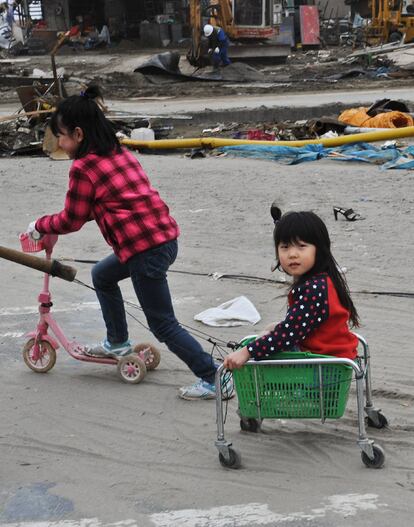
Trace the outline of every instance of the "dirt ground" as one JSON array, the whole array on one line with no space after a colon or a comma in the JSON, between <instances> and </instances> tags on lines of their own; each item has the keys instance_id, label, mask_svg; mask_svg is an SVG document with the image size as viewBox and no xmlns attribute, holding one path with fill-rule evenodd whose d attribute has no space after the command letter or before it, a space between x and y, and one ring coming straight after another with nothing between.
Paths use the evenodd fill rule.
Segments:
<instances>
[{"instance_id":1,"label":"dirt ground","mask_svg":"<svg viewBox=\"0 0 414 527\"><path fill-rule=\"evenodd\" d=\"M359 57L357 61L350 64L338 62L352 53L352 49L347 47L334 47L324 50L292 51L284 63L264 63L256 62L250 65L236 62L221 70L222 82L191 81L176 77L160 75L144 75L133 70L158 53L176 52L180 54L179 67L183 74L194 75L195 69L186 61L186 49L122 49L114 48L99 51L74 51L64 46L56 56L57 68L64 68L68 93L79 93L81 84L98 83L102 88L106 97L116 99L151 96L204 97L211 93L215 96L261 94L323 91L328 90L355 90L403 87L412 85L411 63L414 59L409 49L399 54L395 52L384 55ZM43 71L51 78L51 61L49 55L36 55L28 57L10 57L10 62L0 60L0 72L5 75L32 75L35 68ZM14 84L7 85L6 81L2 80L2 102L17 101ZM196 71L197 75L211 72L211 67ZM408 57L402 65L397 62L400 56Z\"/></svg>"},{"instance_id":2,"label":"dirt ground","mask_svg":"<svg viewBox=\"0 0 414 527\"><path fill-rule=\"evenodd\" d=\"M178 319L190 327L227 342L258 331L271 321L281 319L285 310L286 285L236 279L213 280L208 273L242 274L266 278L282 278L269 272L273 256L269 207L277 199L282 209L313 209L326 220L334 245L334 252L347 277L364 325L359 329L371 346L374 403L390 421L389 429L369 429L369 436L384 447L387 459L383 470L369 470L362 464L357 440L357 417L354 385L344 418L323 424L316 421L265 421L260 435L240 432L236 399L228 403L225 434L242 456L243 470L225 470L217 461L215 401L187 402L177 398L177 388L194 380L185 366L161 345L162 360L158 369L149 373L141 384L129 386L120 381L113 366L82 364L59 349L55 369L44 375L29 371L20 356L26 333L36 327L36 300L42 284L42 274L1 259L0 344L1 369L0 444L0 525L62 525L106 525L150 527L369 526L411 525L414 508L413 373L414 363L409 328L413 328L412 299L395 293L414 293L409 276L414 255L412 214L414 201L412 173L405 171L383 171L373 165L321 161L290 166L272 162L218 157L191 160L179 154L137 155L182 228L179 256L169 275ZM18 249L18 233L41 214L61 210L70 162L54 162L46 158L3 158L0 167L0 193L1 245ZM103 336L103 326L94 293L82 285L51 279L55 314L66 335L83 343L98 342ZM193 321L194 314L242 294L250 298L263 318L255 327L211 328ZM79 232L60 238L54 256L97 260L109 252L95 225L90 223ZM137 341L153 341L139 310L129 309L138 320L130 319L131 335ZM352 207L367 219L358 222L334 221L332 206ZM76 264L79 280L90 284L89 265ZM126 300L136 301L129 282L123 285ZM212 346L202 339L206 351Z\"/></svg>"}]
</instances>

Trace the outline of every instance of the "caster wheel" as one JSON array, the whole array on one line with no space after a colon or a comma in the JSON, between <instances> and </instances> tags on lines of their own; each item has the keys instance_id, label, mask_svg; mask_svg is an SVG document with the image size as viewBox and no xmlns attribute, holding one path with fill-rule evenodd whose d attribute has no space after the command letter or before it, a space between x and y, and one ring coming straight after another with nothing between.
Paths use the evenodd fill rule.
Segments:
<instances>
[{"instance_id":1,"label":"caster wheel","mask_svg":"<svg viewBox=\"0 0 414 527\"><path fill-rule=\"evenodd\" d=\"M260 430L260 421L254 418L244 418L240 419L240 427L242 431L245 431L253 433L258 433Z\"/></svg>"},{"instance_id":2,"label":"caster wheel","mask_svg":"<svg viewBox=\"0 0 414 527\"><path fill-rule=\"evenodd\" d=\"M372 428L382 429L388 426L388 421L387 419L382 413L378 412L376 418L377 416L377 420L373 420L371 417L367 417L366 420L366 425Z\"/></svg>"},{"instance_id":3,"label":"caster wheel","mask_svg":"<svg viewBox=\"0 0 414 527\"><path fill-rule=\"evenodd\" d=\"M133 352L139 355L142 360L144 360L147 371L155 369L159 364L161 359L161 355L159 350L153 345L148 343L142 343L135 346ZM141 355L141 354L142 352L145 352Z\"/></svg>"},{"instance_id":4,"label":"caster wheel","mask_svg":"<svg viewBox=\"0 0 414 527\"><path fill-rule=\"evenodd\" d=\"M369 457L365 452L361 452L361 457L364 464L369 468L374 468L378 469L382 467L384 463L385 459L385 454L383 450L380 446L376 445L373 445L374 459L370 459Z\"/></svg>"},{"instance_id":5,"label":"caster wheel","mask_svg":"<svg viewBox=\"0 0 414 527\"><path fill-rule=\"evenodd\" d=\"M39 343L40 356L35 360L33 355L34 351L35 339L31 338L25 345L23 349L23 358L26 365L32 370L38 373L45 373L52 369L55 364L56 360L56 352L49 342L45 340L41 340Z\"/></svg>"},{"instance_id":6,"label":"caster wheel","mask_svg":"<svg viewBox=\"0 0 414 527\"><path fill-rule=\"evenodd\" d=\"M232 448L228 448L229 455L229 459L226 459L220 452L219 455L219 460L222 466L228 468L236 469L240 468L241 464L241 458L240 454Z\"/></svg>"},{"instance_id":7,"label":"caster wheel","mask_svg":"<svg viewBox=\"0 0 414 527\"><path fill-rule=\"evenodd\" d=\"M144 361L140 358L134 354L130 354L120 359L117 366L118 373L124 382L132 384L140 383L146 374L146 367Z\"/></svg>"}]
</instances>

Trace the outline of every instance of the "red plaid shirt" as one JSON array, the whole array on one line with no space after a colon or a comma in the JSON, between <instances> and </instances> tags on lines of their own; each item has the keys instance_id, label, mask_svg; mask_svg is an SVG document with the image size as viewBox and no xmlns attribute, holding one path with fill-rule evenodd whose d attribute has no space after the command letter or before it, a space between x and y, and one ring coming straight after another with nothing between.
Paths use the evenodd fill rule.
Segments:
<instances>
[{"instance_id":1,"label":"red plaid shirt","mask_svg":"<svg viewBox=\"0 0 414 527\"><path fill-rule=\"evenodd\" d=\"M36 221L36 229L41 233L64 234L77 231L90 219L95 219L107 243L111 246L121 262L125 262L133 255L177 238L179 234L178 225L170 215L168 207L161 199L158 193L151 185L138 160L128 151L122 148L122 152L105 157L90 153L83 157L74 161L71 167L69 177L69 186L66 196L64 209L59 213L42 217Z\"/></svg>"}]
</instances>

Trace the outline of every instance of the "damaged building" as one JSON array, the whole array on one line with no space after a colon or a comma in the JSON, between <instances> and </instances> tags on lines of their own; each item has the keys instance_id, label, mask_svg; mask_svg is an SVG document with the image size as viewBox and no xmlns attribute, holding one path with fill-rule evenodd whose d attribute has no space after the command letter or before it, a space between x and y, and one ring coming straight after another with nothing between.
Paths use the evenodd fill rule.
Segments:
<instances>
[{"instance_id":1,"label":"damaged building","mask_svg":"<svg viewBox=\"0 0 414 527\"><path fill-rule=\"evenodd\" d=\"M20 5L23 11L30 14L36 32L42 31L46 38L47 32L66 31L78 27L85 36L94 31L100 31L104 25L108 26L112 41L127 39L139 41L143 47L162 47L171 44L178 44L185 39L191 38L193 26L190 14L192 0L31 0L21 0ZM310 21L312 32L318 32L320 12L332 16L333 11L337 17L350 10L343 0L285 0L229 0L225 8L230 10L234 25L247 28L251 27L260 28L270 34L281 34L285 41L293 45L304 37L300 35L302 24L300 18L305 15ZM200 0L200 12L204 22L208 21L212 6L216 5L219 11L223 10L222 0ZM302 8L308 10L304 15L300 14Z\"/></svg>"},{"instance_id":2,"label":"damaged building","mask_svg":"<svg viewBox=\"0 0 414 527\"><path fill-rule=\"evenodd\" d=\"M39 29L53 31L66 31L75 26L80 25L86 32L92 28L101 29L104 24L110 28L111 35L115 40L124 38L131 39L137 39L142 38L143 24L151 26L154 36L148 44L159 45L163 44L162 40L177 41L181 38L183 29L186 25L188 9L188 0L52 0L42 0L38 1L27 2L31 17L38 20L43 19ZM159 26L165 26L161 32Z\"/></svg>"}]
</instances>

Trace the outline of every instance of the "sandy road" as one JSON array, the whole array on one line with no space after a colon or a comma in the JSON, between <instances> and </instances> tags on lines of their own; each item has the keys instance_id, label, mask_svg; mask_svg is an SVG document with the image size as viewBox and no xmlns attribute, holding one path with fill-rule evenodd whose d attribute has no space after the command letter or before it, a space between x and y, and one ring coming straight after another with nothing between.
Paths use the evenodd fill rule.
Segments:
<instances>
[{"instance_id":1,"label":"sandy road","mask_svg":"<svg viewBox=\"0 0 414 527\"><path fill-rule=\"evenodd\" d=\"M266 421L262 435L240 433L235 400L229 402L226 434L243 456L244 470L223 470L217 458L214 402L189 403L176 398L176 387L192 381L192 376L178 360L162 347L162 363L138 386L128 386L119 381L113 367L81 364L60 352L55 368L45 376L28 371L21 358L22 334L35 326L36 298L41 286L41 274L0 260L0 356L3 364L0 373L0 524L75 527L115 525L148 527L313 526L410 526L413 512L412 497L414 488L413 407L412 298L354 294L364 324L361 330L372 346L374 398L392 424L390 430L372 430L369 435L384 446L388 457L385 468L379 471L364 468L356 442L356 418L354 390L344 419L323 425L313 421ZM413 258L413 174L403 171L381 172L377 167L324 161L293 166L261 161L214 158L189 160L179 155L141 156L142 163L181 226L180 255L173 269L186 271L240 273L270 278L272 254L269 204L278 198L283 209L315 209L328 223L338 261L346 268L352 291L414 291L409 277ZM1 245L18 248L17 233L41 213L57 211L63 202L69 164L41 158L1 159L0 170L0 193ZM283 316L285 286L173 273L169 274L179 320L222 340L237 339L260 328L210 329L193 321L194 314L244 293L257 306L264 324ZM52 279L56 315L67 336L85 343L99 341L103 335L103 327L93 292L80 286ZM55 255L97 259L109 253L95 226L91 224L79 232L60 239ZM359 222L333 221L332 205L351 206L367 218ZM132 336L138 341L152 338L136 321L130 323ZM89 267L79 264L79 279L89 283ZM126 299L135 300L128 283L124 286ZM144 323L139 311L133 313Z\"/></svg>"},{"instance_id":2,"label":"sandy road","mask_svg":"<svg viewBox=\"0 0 414 527\"><path fill-rule=\"evenodd\" d=\"M221 95L212 97L207 84L204 96L190 97L160 97L154 96L153 102L150 97L125 99L121 100L109 97L105 101L109 109L114 110L135 112L150 115L169 115L201 112L206 109L223 110L229 110L239 108L253 109L263 106L270 108L285 107L316 107L336 103L347 104L351 107L359 105L371 105L374 101L385 98L390 98L394 100L401 100L414 104L414 94L410 88L385 87L360 90L343 90L297 93L282 94L272 93L268 95L244 95L236 96L232 95L226 96ZM18 109L19 104L17 101L0 105L0 116L12 114Z\"/></svg>"}]
</instances>

